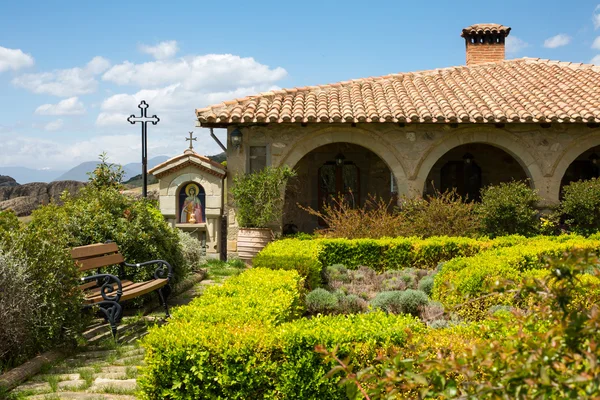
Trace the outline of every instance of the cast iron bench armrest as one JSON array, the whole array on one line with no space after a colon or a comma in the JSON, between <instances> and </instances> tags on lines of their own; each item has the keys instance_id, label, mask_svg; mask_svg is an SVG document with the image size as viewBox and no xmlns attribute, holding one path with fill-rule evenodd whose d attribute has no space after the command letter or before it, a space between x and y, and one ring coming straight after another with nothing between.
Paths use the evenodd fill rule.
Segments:
<instances>
[{"instance_id":1,"label":"cast iron bench armrest","mask_svg":"<svg viewBox=\"0 0 600 400\"><path fill-rule=\"evenodd\" d=\"M124 265L131 267L141 267L149 265L160 264L158 268L154 271L154 279L164 279L166 272L166 277L170 282L173 276L172 267L167 261L161 260L152 260L147 262L131 264L125 262ZM166 271L164 270L166 266Z\"/></svg>"},{"instance_id":2,"label":"cast iron bench armrest","mask_svg":"<svg viewBox=\"0 0 600 400\"><path fill-rule=\"evenodd\" d=\"M100 285L100 280L103 280L103 284L100 288L100 293L102 297L105 301L118 302L122 296L123 292L121 281L118 277L110 274L98 274L94 275L81 278L81 282L86 282L94 280L98 281L98 285ZM114 292L115 288L113 286L115 282L117 285L116 293L113 297L109 295Z\"/></svg>"}]
</instances>

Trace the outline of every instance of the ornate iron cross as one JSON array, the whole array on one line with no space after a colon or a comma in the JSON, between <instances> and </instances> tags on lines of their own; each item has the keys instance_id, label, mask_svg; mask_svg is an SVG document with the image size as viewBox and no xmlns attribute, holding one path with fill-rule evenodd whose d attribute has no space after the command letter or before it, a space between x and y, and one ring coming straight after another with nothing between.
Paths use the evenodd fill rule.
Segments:
<instances>
[{"instance_id":1,"label":"ornate iron cross","mask_svg":"<svg viewBox=\"0 0 600 400\"><path fill-rule=\"evenodd\" d=\"M186 138L186 141L190 141L189 149L192 150L193 150L193 141L197 141L197 138L195 137L193 137L193 132L189 132L189 138Z\"/></svg>"},{"instance_id":2,"label":"ornate iron cross","mask_svg":"<svg viewBox=\"0 0 600 400\"><path fill-rule=\"evenodd\" d=\"M155 126L160 120L155 114L151 117L147 117L146 113L149 106L143 99L137 107L141 109L141 115L137 117L133 114L129 117L127 119L131 124L135 124L137 122L141 122L142 126L142 169L143 187L142 194L145 199L147 196L147 123L150 122Z\"/></svg>"}]
</instances>

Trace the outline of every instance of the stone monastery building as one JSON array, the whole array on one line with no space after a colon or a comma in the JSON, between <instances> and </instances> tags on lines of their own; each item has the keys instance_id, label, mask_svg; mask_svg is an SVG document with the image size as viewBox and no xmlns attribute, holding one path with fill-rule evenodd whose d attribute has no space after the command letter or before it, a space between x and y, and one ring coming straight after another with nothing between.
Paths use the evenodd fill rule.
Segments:
<instances>
[{"instance_id":1,"label":"stone monastery building","mask_svg":"<svg viewBox=\"0 0 600 400\"><path fill-rule=\"evenodd\" d=\"M549 207L559 201L562 186L572 181L598 176L600 145L600 66L529 58L505 60L505 40L512 28L496 24L476 24L463 29L461 34L466 46L466 65L447 68L366 78L324 85L278 90L234 100L196 110L198 126L228 129L227 178L230 188L236 175L254 171L268 165L277 166L286 164L298 170L298 180L293 188L287 188L285 216L281 226L295 226L301 231L311 231L318 226L318 220L297 207L297 203L317 209L331 194L352 192L354 200L361 205L370 193L387 198L394 196L419 196L454 187L462 194L477 199L480 187L505 181L528 179ZM231 210L228 219L228 247L235 252L235 210Z\"/></svg>"}]
</instances>

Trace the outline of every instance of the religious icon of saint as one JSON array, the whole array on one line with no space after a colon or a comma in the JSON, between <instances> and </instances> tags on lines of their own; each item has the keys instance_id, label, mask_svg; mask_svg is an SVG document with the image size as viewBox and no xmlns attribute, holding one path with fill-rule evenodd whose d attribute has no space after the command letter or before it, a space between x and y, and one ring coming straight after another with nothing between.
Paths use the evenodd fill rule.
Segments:
<instances>
[{"instance_id":1,"label":"religious icon of saint","mask_svg":"<svg viewBox=\"0 0 600 400\"><path fill-rule=\"evenodd\" d=\"M198 196L199 192L199 189L197 185L193 183L189 183L185 188L185 192L187 196L184 201L181 213L180 220L181 223L202 223L203 221L202 205L201 201Z\"/></svg>"}]
</instances>

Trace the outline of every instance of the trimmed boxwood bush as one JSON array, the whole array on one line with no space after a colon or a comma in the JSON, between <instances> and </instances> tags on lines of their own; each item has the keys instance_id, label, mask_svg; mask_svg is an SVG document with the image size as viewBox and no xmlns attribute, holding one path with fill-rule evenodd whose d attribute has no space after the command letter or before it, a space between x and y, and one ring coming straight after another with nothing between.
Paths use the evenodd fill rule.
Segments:
<instances>
[{"instance_id":1,"label":"trimmed boxwood bush","mask_svg":"<svg viewBox=\"0 0 600 400\"><path fill-rule=\"evenodd\" d=\"M272 242L253 259L253 266L274 269L297 270L301 276L306 277L308 288L316 288L322 284L322 271L325 267L337 264L342 264L351 269L355 269L360 266L367 266L377 271L402 269L411 267L433 269L441 262L457 257L467 257L476 254L485 249L510 245L521 239L514 237L509 240L500 241L480 240L458 237L433 237L428 239L410 238L355 239L319 239L309 240L287 239Z\"/></svg>"},{"instance_id":2,"label":"trimmed boxwood bush","mask_svg":"<svg viewBox=\"0 0 600 400\"><path fill-rule=\"evenodd\" d=\"M293 398L334 399L345 398L345 389L338 386L339 377L330 378L326 375L334 364L323 359L315 350L316 345L339 346L339 355L350 358L356 366L365 366L374 360L379 352L390 353L403 347L408 341L410 332L419 333L425 331L425 326L413 317L389 315L379 312L346 316L320 316L309 319L294 320L302 311L301 293L303 285L301 277L294 271L276 271L259 268L254 268L234 277L230 278L220 287L213 286L189 305L175 310L169 324L151 329L141 344L146 348L145 363L139 383L146 399L211 399L216 398L239 399L289 399Z\"/></svg>"},{"instance_id":3,"label":"trimmed boxwood bush","mask_svg":"<svg viewBox=\"0 0 600 400\"><path fill-rule=\"evenodd\" d=\"M541 237L531 238L527 242L510 247L491 249L471 257L457 258L446 262L441 270L435 277L432 298L441 302L447 307L457 306L470 299L486 294L496 285L506 280L518 282L526 277L543 277L547 275L548 271L545 266L545 258L553 256L557 257L566 252L581 250L589 252L594 252L600 249L600 240L588 239L575 235L564 235L556 237ZM458 313L469 319L481 319L487 315L491 306L499 304L511 305L514 301L513 297L507 295L486 298L470 304L466 307L460 309Z\"/></svg>"}]
</instances>

